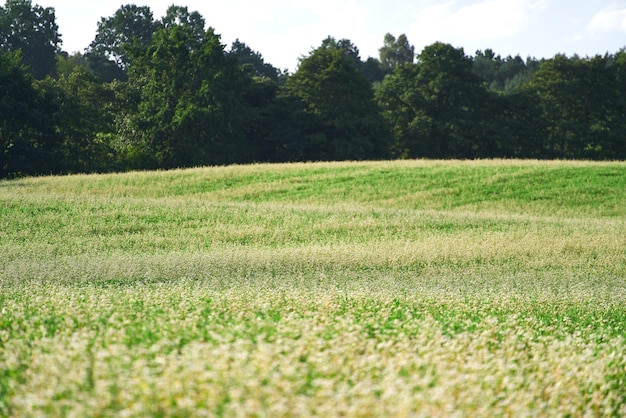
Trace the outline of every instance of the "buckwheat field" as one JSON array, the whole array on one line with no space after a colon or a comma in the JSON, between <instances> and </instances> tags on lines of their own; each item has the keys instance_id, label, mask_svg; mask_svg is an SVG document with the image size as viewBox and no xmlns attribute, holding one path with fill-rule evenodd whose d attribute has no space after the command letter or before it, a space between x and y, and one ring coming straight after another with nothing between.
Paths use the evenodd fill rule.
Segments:
<instances>
[{"instance_id":1,"label":"buckwheat field","mask_svg":"<svg viewBox=\"0 0 626 418\"><path fill-rule=\"evenodd\" d=\"M509 161L421 161L231 166L158 172L30 178L0 182L0 417L183 417L188 416L261 417L343 416L362 417L626 416L626 163Z\"/></svg>"}]
</instances>

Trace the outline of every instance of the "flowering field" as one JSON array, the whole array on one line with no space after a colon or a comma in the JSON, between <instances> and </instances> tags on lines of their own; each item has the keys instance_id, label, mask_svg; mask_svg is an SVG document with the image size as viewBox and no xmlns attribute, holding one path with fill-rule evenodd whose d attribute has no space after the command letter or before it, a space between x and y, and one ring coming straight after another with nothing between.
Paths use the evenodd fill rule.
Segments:
<instances>
[{"instance_id":1,"label":"flowering field","mask_svg":"<svg viewBox=\"0 0 626 418\"><path fill-rule=\"evenodd\" d=\"M601 163L515 161L408 161L395 162L258 165L104 175L33 178L0 182L0 416L273 416L625 416L626 406L626 163Z\"/></svg>"}]
</instances>

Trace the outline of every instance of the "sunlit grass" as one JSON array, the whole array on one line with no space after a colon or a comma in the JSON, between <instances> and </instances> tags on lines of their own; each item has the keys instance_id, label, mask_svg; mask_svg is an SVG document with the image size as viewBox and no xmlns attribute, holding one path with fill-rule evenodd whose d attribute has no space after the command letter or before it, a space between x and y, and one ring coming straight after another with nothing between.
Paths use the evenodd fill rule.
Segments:
<instances>
[{"instance_id":1,"label":"sunlit grass","mask_svg":"<svg viewBox=\"0 0 626 418\"><path fill-rule=\"evenodd\" d=\"M422 416L625 415L626 407L626 163L507 161L405 161L401 162L254 165L90 176L44 177L0 182L0 416Z\"/></svg>"}]
</instances>

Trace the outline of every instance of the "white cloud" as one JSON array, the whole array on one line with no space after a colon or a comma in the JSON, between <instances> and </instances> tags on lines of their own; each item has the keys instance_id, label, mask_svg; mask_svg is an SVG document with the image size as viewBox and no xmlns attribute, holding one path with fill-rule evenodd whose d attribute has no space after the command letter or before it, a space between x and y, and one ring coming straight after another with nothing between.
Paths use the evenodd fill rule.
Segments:
<instances>
[{"instance_id":1,"label":"white cloud","mask_svg":"<svg viewBox=\"0 0 626 418\"><path fill-rule=\"evenodd\" d=\"M439 41L462 44L468 41L484 41L496 38L510 37L521 33L531 21L533 17L547 8L550 0L485 0L478 2L464 2L451 0L421 9L417 14L410 32L411 37L426 44Z\"/></svg>"},{"instance_id":2,"label":"white cloud","mask_svg":"<svg viewBox=\"0 0 626 418\"><path fill-rule=\"evenodd\" d=\"M619 9L614 7L602 10L595 15L587 26L588 31L593 34L612 32L626 32L626 8Z\"/></svg>"}]
</instances>

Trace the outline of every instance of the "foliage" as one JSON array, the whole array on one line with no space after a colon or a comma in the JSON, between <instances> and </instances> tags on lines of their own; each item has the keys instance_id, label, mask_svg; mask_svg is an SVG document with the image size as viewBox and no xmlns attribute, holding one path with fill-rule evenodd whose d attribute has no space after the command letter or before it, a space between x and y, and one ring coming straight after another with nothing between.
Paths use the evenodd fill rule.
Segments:
<instances>
[{"instance_id":1,"label":"foliage","mask_svg":"<svg viewBox=\"0 0 626 418\"><path fill-rule=\"evenodd\" d=\"M20 51L23 62L28 68L35 79L42 79L47 76L55 74L56 64L56 56L60 51L61 38L55 19L54 8L44 8L38 5L33 6L31 0L7 0L4 8L0 6L0 50L15 52Z\"/></svg>"},{"instance_id":2,"label":"foliage","mask_svg":"<svg viewBox=\"0 0 626 418\"><path fill-rule=\"evenodd\" d=\"M281 71L270 64L266 63L261 54L253 50L247 45L237 39L232 44L228 54L236 58L240 65L246 68L250 75L254 77L258 77L267 78L274 81L278 81L281 75Z\"/></svg>"},{"instance_id":3,"label":"foliage","mask_svg":"<svg viewBox=\"0 0 626 418\"><path fill-rule=\"evenodd\" d=\"M484 157L495 151L482 130L483 122L482 118L484 106L488 105L489 97L481 87L479 79L472 71L472 62L464 53L462 49L457 49L448 44L436 43L425 48L419 56L417 64L407 64L397 67L393 74L384 80L378 94L378 99L394 127L399 142L395 145L401 157L429 157L442 158L459 157L463 158ZM481 103L481 108L475 105Z\"/></svg>"},{"instance_id":4,"label":"foliage","mask_svg":"<svg viewBox=\"0 0 626 418\"><path fill-rule=\"evenodd\" d=\"M39 84L39 88L52 97L54 102L58 104L53 117L61 140L64 153L64 171L72 173L81 172L105 172L115 168L115 160L114 151L109 143L102 140L105 135L113 133L114 120L116 109L114 90L114 84L104 84L83 65L75 65L68 73L61 75L56 79L46 79Z\"/></svg>"},{"instance_id":5,"label":"foliage","mask_svg":"<svg viewBox=\"0 0 626 418\"><path fill-rule=\"evenodd\" d=\"M206 25L204 17L197 11L190 12L187 7L174 5L171 5L167 10L165 15L162 19L161 23L164 29L175 27L186 27L191 33L191 38L198 40L202 40L205 35L205 27Z\"/></svg>"},{"instance_id":6,"label":"foliage","mask_svg":"<svg viewBox=\"0 0 626 418\"><path fill-rule=\"evenodd\" d=\"M153 166L167 168L185 166L232 163L243 157L241 144L244 139L241 122L243 103L243 87L245 80L235 61L226 56L218 35L211 29L200 33L193 18L189 24L183 17L182 23L171 23L157 31L150 46L145 53L136 57L130 72L129 84L139 86L140 98L136 112L130 116L135 136L128 139Z\"/></svg>"},{"instance_id":7,"label":"foliage","mask_svg":"<svg viewBox=\"0 0 626 418\"><path fill-rule=\"evenodd\" d=\"M384 44L382 48L380 48L379 53L380 60L382 67L388 70L393 70L399 66L406 64L410 64L414 62L415 54L415 49L409 42L405 34L400 35L397 39L391 34L387 33L384 38Z\"/></svg>"},{"instance_id":8,"label":"foliage","mask_svg":"<svg viewBox=\"0 0 626 418\"><path fill-rule=\"evenodd\" d=\"M503 59L500 55L496 55L494 51L490 49L483 51L476 51L473 61L473 71L482 78L488 88L493 91L505 94L510 94L523 85L528 83L532 75L536 70L539 64L537 60L528 57L526 62L518 55L514 57L508 56Z\"/></svg>"},{"instance_id":9,"label":"foliage","mask_svg":"<svg viewBox=\"0 0 626 418\"><path fill-rule=\"evenodd\" d=\"M119 67L114 61L110 60L103 56L87 52L84 54L77 52L71 55L66 53L62 53L57 56L57 74L55 78L67 77L72 71L78 67L82 67L87 71L96 77L99 82L104 85L116 81L127 81L127 76L126 71Z\"/></svg>"},{"instance_id":10,"label":"foliage","mask_svg":"<svg viewBox=\"0 0 626 418\"><path fill-rule=\"evenodd\" d=\"M101 19L99 23L95 38L89 46L87 53L94 56L112 60L122 69L126 69L130 63L132 48L146 48L151 42L152 37L158 25L154 20L152 10L147 6L139 6L128 4L120 7L113 16Z\"/></svg>"},{"instance_id":11,"label":"foliage","mask_svg":"<svg viewBox=\"0 0 626 418\"><path fill-rule=\"evenodd\" d=\"M54 128L53 114L57 105L51 97L44 94L38 89L34 87L32 77L22 62L20 53L0 52L0 178L47 173L55 173L62 169L62 160L60 150L60 139Z\"/></svg>"},{"instance_id":12,"label":"foliage","mask_svg":"<svg viewBox=\"0 0 626 418\"><path fill-rule=\"evenodd\" d=\"M385 158L387 151L388 135L373 96L373 91L370 83L360 71L355 63L358 59L358 51L348 42L343 41L337 42L329 37L320 47L313 50L309 56L302 59L297 71L287 80L284 90L285 94L294 99L297 115L297 122L301 133L293 150L297 160L325 160L368 159Z\"/></svg>"},{"instance_id":13,"label":"foliage","mask_svg":"<svg viewBox=\"0 0 626 418\"><path fill-rule=\"evenodd\" d=\"M625 51L585 58L560 55L544 60L499 55L489 48L468 57L463 49L439 42L427 46L418 55L406 36L385 35L378 57L361 58L359 48L348 39L327 38L302 59L295 74L276 68L239 39L226 51L215 29L206 27L205 17L185 7L173 5L157 20L148 6L123 5L111 16L100 19L95 37L86 51L69 54L60 50L61 40L53 8L43 8L26 0L8 0L0 10L0 51L2 55L3 151L0 178L25 175L182 167L231 163L404 158L552 158L614 160L626 159L626 55Z\"/></svg>"},{"instance_id":14,"label":"foliage","mask_svg":"<svg viewBox=\"0 0 626 418\"><path fill-rule=\"evenodd\" d=\"M625 142L626 125L622 117L625 113L624 91L620 89L618 74L624 71L624 62L619 59L623 52L616 59L607 55L584 59L576 57L568 58L562 55L556 55L553 59L542 61L526 89L536 95L539 101L543 118L548 126L546 142L546 152L548 156L564 158L595 158L618 159L626 157Z\"/></svg>"}]
</instances>

